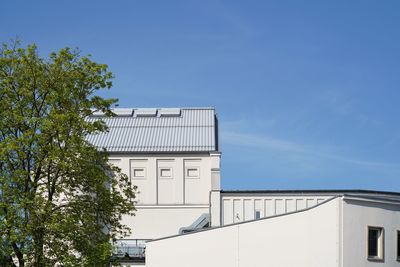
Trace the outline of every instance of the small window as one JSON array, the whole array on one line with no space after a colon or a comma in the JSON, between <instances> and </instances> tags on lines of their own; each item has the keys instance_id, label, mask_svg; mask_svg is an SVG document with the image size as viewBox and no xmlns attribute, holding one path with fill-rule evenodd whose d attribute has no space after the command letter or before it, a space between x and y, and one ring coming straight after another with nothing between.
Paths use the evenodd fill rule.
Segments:
<instances>
[{"instance_id":1,"label":"small window","mask_svg":"<svg viewBox=\"0 0 400 267\"><path fill-rule=\"evenodd\" d=\"M255 211L255 219L260 219L261 217L261 211Z\"/></svg>"},{"instance_id":2,"label":"small window","mask_svg":"<svg viewBox=\"0 0 400 267\"><path fill-rule=\"evenodd\" d=\"M400 231L397 231L397 260L400 261Z\"/></svg>"},{"instance_id":3,"label":"small window","mask_svg":"<svg viewBox=\"0 0 400 267\"><path fill-rule=\"evenodd\" d=\"M200 174L199 176L199 168L197 167L187 167L186 170L186 177L189 178L199 178Z\"/></svg>"},{"instance_id":4,"label":"small window","mask_svg":"<svg viewBox=\"0 0 400 267\"><path fill-rule=\"evenodd\" d=\"M133 168L133 178L143 178L141 179L145 178L146 174L146 169L144 168Z\"/></svg>"},{"instance_id":5,"label":"small window","mask_svg":"<svg viewBox=\"0 0 400 267\"><path fill-rule=\"evenodd\" d=\"M172 178L172 168L160 168L159 171L160 178Z\"/></svg>"},{"instance_id":6,"label":"small window","mask_svg":"<svg viewBox=\"0 0 400 267\"><path fill-rule=\"evenodd\" d=\"M371 260L383 260L383 256L384 250L383 246L384 242L384 237L383 228L379 227L368 227L368 259Z\"/></svg>"}]
</instances>

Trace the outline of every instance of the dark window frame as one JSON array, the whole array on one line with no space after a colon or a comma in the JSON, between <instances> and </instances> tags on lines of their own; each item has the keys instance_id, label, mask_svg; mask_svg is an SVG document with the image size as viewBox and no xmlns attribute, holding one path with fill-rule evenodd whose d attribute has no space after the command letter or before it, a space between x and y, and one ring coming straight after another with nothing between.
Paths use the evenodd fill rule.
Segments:
<instances>
[{"instance_id":1,"label":"dark window frame","mask_svg":"<svg viewBox=\"0 0 400 267\"><path fill-rule=\"evenodd\" d=\"M396 260L399 261L400 261L400 230L397 230L396 233L396 237L397 241L396 239L397 244L396 249Z\"/></svg>"},{"instance_id":2,"label":"dark window frame","mask_svg":"<svg viewBox=\"0 0 400 267\"><path fill-rule=\"evenodd\" d=\"M385 262L384 261L384 257L385 253L384 246L385 242L384 233L384 228L380 226L368 226L367 229L367 240L366 244L367 254L367 259L371 261ZM370 252L370 230L374 231L374 230L378 232L378 234L376 242L376 255L371 255Z\"/></svg>"}]
</instances>

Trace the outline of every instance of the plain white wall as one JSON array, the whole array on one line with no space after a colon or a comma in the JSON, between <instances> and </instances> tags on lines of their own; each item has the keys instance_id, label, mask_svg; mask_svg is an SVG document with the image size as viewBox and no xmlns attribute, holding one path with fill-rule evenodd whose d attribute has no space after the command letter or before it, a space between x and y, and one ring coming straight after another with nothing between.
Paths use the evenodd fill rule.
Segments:
<instances>
[{"instance_id":1,"label":"plain white wall","mask_svg":"<svg viewBox=\"0 0 400 267\"><path fill-rule=\"evenodd\" d=\"M210 193L210 205L211 205L210 209L211 225L212 227L216 227L221 226L221 199L220 195L221 195L220 191L213 191L211 192Z\"/></svg>"},{"instance_id":2,"label":"plain white wall","mask_svg":"<svg viewBox=\"0 0 400 267\"><path fill-rule=\"evenodd\" d=\"M362 200L345 199L343 206L343 258L344 262L343 267L374 266L396 267L400 266L400 262L396 260L397 238L397 230L400 230L400 204L386 204L377 202ZM376 226L384 228L384 262L369 261L367 258L367 232L368 226Z\"/></svg>"},{"instance_id":3,"label":"plain white wall","mask_svg":"<svg viewBox=\"0 0 400 267\"><path fill-rule=\"evenodd\" d=\"M136 216L123 216L121 222L132 229L131 235L125 238L132 239L152 239L174 235L178 234L180 228L189 226L204 213L209 213L209 207L205 205L196 205L191 206L181 206L159 207L161 206L143 207L137 208Z\"/></svg>"},{"instance_id":4,"label":"plain white wall","mask_svg":"<svg viewBox=\"0 0 400 267\"><path fill-rule=\"evenodd\" d=\"M206 231L164 239L147 243L146 254L146 267L153 267L246 267L263 267L267 266L276 267L338 267L339 249L338 245L339 237L339 208L340 199L337 198L315 208L301 212L228 226Z\"/></svg>"}]
</instances>

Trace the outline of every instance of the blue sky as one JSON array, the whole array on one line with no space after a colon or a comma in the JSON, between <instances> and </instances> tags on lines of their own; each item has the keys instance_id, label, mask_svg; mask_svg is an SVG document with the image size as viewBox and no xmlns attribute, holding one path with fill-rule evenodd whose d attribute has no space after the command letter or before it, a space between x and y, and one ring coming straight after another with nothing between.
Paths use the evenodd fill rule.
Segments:
<instances>
[{"instance_id":1,"label":"blue sky","mask_svg":"<svg viewBox=\"0 0 400 267\"><path fill-rule=\"evenodd\" d=\"M137 0L103 1L27 1L16 0L3 2L0 20L0 41L5 42L17 36L26 44L36 42L43 56L65 46L78 47L86 54L90 53L96 61L108 64L115 75L114 86L105 96L120 98L120 107L136 107L215 106L219 115L222 158L222 185L224 189L325 189L355 188L400 191L400 87L400 2L396 0L327 1L323 0L307 1L251 1L186 0L152 1Z\"/></svg>"}]
</instances>

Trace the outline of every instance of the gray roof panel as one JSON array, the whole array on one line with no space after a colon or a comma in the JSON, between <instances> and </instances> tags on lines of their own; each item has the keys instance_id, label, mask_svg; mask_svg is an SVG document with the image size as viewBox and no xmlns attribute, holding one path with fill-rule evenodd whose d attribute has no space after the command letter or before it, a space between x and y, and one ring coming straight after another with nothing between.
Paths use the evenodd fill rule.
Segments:
<instances>
[{"instance_id":1,"label":"gray roof panel","mask_svg":"<svg viewBox=\"0 0 400 267\"><path fill-rule=\"evenodd\" d=\"M136 115L145 109L133 109L133 115L128 116L125 108L121 113L118 109L113 110L117 117L104 117L94 116L87 119L91 121L102 119L109 128L108 132L96 134L88 136L88 141L100 149L105 149L110 152L179 152L209 152L218 150L217 143L217 137L216 116L214 108L186 108L178 109L152 109L152 114L157 111L158 116L138 116Z\"/></svg>"}]
</instances>

